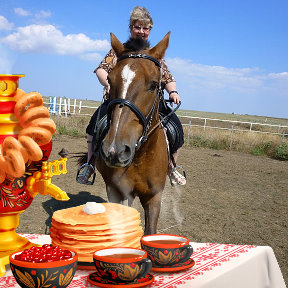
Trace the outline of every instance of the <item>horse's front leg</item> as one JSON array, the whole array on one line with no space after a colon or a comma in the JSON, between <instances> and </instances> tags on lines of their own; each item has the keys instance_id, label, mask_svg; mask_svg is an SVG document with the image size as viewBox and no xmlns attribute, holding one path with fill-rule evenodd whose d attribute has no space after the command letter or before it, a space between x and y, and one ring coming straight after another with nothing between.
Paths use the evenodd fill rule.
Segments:
<instances>
[{"instance_id":1,"label":"horse's front leg","mask_svg":"<svg viewBox=\"0 0 288 288\"><path fill-rule=\"evenodd\" d=\"M136 197L133 197L131 193L126 195L117 189L114 188L110 186L106 186L106 190L108 199L109 202L122 204L127 206L131 207L135 198Z\"/></svg>"},{"instance_id":2,"label":"horse's front leg","mask_svg":"<svg viewBox=\"0 0 288 288\"><path fill-rule=\"evenodd\" d=\"M123 198L121 194L118 190L108 185L106 185L106 190L108 201L112 203L118 203L123 204L124 199Z\"/></svg>"},{"instance_id":3,"label":"horse's front leg","mask_svg":"<svg viewBox=\"0 0 288 288\"><path fill-rule=\"evenodd\" d=\"M139 196L140 200L140 201L145 212L145 229L144 233L145 235L156 234L157 232L157 225L160 212L161 204L162 190L154 195L148 196L150 197L144 196Z\"/></svg>"}]
</instances>

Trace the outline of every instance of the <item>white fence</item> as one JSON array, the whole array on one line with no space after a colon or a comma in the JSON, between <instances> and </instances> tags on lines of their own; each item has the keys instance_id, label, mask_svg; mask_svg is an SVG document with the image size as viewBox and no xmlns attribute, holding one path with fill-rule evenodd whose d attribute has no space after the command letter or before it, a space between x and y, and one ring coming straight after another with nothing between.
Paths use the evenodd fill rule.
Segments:
<instances>
[{"instance_id":1,"label":"white fence","mask_svg":"<svg viewBox=\"0 0 288 288\"><path fill-rule=\"evenodd\" d=\"M54 115L64 116L66 117L72 115L77 115L88 116L93 114L85 114L81 113L81 109L86 108L93 109L93 113L98 107L98 106L94 107L90 106L86 106L82 105L82 100L78 100L78 105L77 103L77 99L64 98L60 97L57 100L57 97L49 97L49 102L43 102L48 108L50 113Z\"/></svg>"},{"instance_id":2,"label":"white fence","mask_svg":"<svg viewBox=\"0 0 288 288\"><path fill-rule=\"evenodd\" d=\"M288 126L280 124L273 124L254 122L243 121L229 120L210 118L196 117L188 116L184 116L178 115L184 128L187 127L187 141L188 145L190 140L192 127L197 127L201 128L205 132L207 128L212 129L216 129L230 131L230 148L232 145L234 132L238 131L239 132L245 132L265 134L276 135L281 136L281 142L284 143L285 139L288 135Z\"/></svg>"},{"instance_id":3,"label":"white fence","mask_svg":"<svg viewBox=\"0 0 288 288\"><path fill-rule=\"evenodd\" d=\"M288 135L288 126L280 124L273 124L243 121L229 120L210 118L199 117L185 116L180 115L178 112L177 114L181 121L183 127L187 127L187 139L188 145L190 139L192 131L192 127L197 127L202 128L205 132L207 128L212 129L226 130L230 131L230 140L231 146L233 141L233 135L235 131L267 134L274 135L278 135L282 137L282 144ZM81 100L78 100L78 105L76 99L73 100L59 97L59 99L57 102L57 97L49 97L49 102L44 102L44 104L48 105L50 113L56 115L63 116L67 117L72 115L91 116L98 107L88 106L83 106ZM91 113L81 113L82 108L87 108L86 111L92 109Z\"/></svg>"},{"instance_id":4,"label":"white fence","mask_svg":"<svg viewBox=\"0 0 288 288\"><path fill-rule=\"evenodd\" d=\"M59 99L57 102L57 97L49 97L49 102L44 102L46 101L42 102L47 105L50 113L54 115L64 116L66 117L73 114L74 115L76 114L76 110L78 109L77 113L80 114L81 112L82 101L81 100L77 106L77 101L78 100L74 99L74 103L70 103L72 102L70 98L66 99L66 98L59 97Z\"/></svg>"}]
</instances>

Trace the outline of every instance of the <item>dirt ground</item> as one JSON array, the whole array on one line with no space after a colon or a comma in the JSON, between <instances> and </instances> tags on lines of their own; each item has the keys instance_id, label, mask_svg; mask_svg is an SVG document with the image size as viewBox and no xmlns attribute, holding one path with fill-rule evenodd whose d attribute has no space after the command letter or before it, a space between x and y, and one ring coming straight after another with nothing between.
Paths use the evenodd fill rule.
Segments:
<instances>
[{"instance_id":1,"label":"dirt ground","mask_svg":"<svg viewBox=\"0 0 288 288\"><path fill-rule=\"evenodd\" d=\"M195 148L183 146L178 164L185 168L188 182L186 186L178 188L172 188L168 180L166 184L158 226L158 232L162 232L182 235L187 237L194 242L205 242L243 244L249 244L272 247L280 266L285 282L288 283L288 234L287 222L288 192L288 162L283 162L263 157L258 157L241 153ZM80 205L89 201L107 201L104 183L98 172L95 184L91 186L78 184L75 180L77 169L76 161L68 156L67 169L67 174L53 177L51 181L69 194L70 200L66 202L57 201L49 196L37 195L30 206L20 217L20 222L17 232L49 234L49 227L53 211L68 207ZM63 136L56 136L53 141L53 149L49 160L59 159L58 152L64 147L71 153L84 152L86 148L86 139ZM135 201L134 206L143 214L139 201Z\"/></svg>"}]
</instances>

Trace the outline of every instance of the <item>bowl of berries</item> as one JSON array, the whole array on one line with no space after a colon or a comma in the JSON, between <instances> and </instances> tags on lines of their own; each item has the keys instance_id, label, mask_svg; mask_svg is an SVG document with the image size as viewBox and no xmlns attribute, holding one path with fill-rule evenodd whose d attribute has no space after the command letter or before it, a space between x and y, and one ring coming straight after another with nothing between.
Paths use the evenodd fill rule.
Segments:
<instances>
[{"instance_id":1,"label":"bowl of berries","mask_svg":"<svg viewBox=\"0 0 288 288\"><path fill-rule=\"evenodd\" d=\"M17 282L20 286L25 288L38 287L59 287L63 288L68 286L72 280L75 274L77 266L78 257L77 253L71 250L63 249L58 246L53 246L49 244L45 244L39 247L34 246L28 249L14 253L9 256L10 266L13 274Z\"/></svg>"}]
</instances>

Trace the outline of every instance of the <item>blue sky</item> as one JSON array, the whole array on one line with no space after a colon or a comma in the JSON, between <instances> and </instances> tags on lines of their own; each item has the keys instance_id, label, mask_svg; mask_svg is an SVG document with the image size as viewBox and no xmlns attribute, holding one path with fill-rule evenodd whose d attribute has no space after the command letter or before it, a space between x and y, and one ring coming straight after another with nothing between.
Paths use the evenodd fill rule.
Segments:
<instances>
[{"instance_id":1,"label":"blue sky","mask_svg":"<svg viewBox=\"0 0 288 288\"><path fill-rule=\"evenodd\" d=\"M168 31L171 31L170 43L165 58L172 73L175 77L182 102L181 109L216 112L257 115L288 118L288 36L288 0L232 0L140 1L126 1L112 0L108 1L88 0L79 1L53 0L48 1L8 0L0 0L0 74L26 74L20 81L20 87L27 92L37 91L44 96L52 96L72 98L101 100L102 88L93 72L110 47L110 32L113 32L123 43L129 36L128 24L130 12L134 6L145 6L150 12L154 21L154 26L151 32L150 41L152 46L156 45Z\"/></svg>"}]
</instances>

